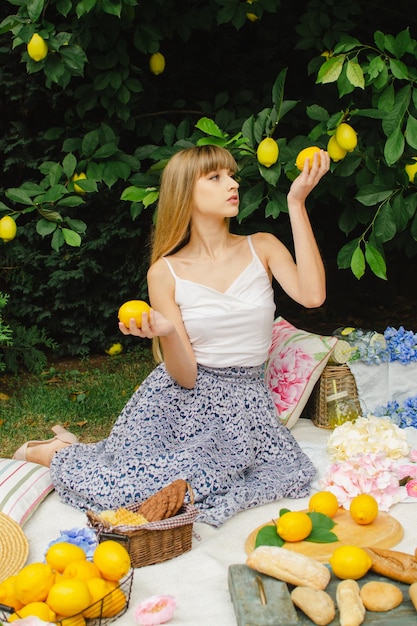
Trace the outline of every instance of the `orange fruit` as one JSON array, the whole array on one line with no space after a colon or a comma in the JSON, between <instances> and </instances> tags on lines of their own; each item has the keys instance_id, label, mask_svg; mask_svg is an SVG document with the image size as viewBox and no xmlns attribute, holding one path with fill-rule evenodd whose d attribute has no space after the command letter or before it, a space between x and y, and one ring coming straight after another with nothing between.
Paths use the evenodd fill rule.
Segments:
<instances>
[{"instance_id":1,"label":"orange fruit","mask_svg":"<svg viewBox=\"0 0 417 626\"><path fill-rule=\"evenodd\" d=\"M97 567L93 562L86 560L77 560L69 563L65 568L62 574L62 579L76 579L86 581L91 580L89 579L100 577L100 573Z\"/></svg>"},{"instance_id":2,"label":"orange fruit","mask_svg":"<svg viewBox=\"0 0 417 626\"><path fill-rule=\"evenodd\" d=\"M24 605L32 602L45 601L51 587L54 583L55 579L55 575L50 565L48 564L36 562L25 566L16 575L14 585L16 598Z\"/></svg>"},{"instance_id":3,"label":"orange fruit","mask_svg":"<svg viewBox=\"0 0 417 626\"><path fill-rule=\"evenodd\" d=\"M126 548L116 541L108 540L99 544L96 548L93 555L93 561L98 568L102 577L111 581L118 581L127 574L131 566L131 561L130 556Z\"/></svg>"},{"instance_id":4,"label":"orange fruit","mask_svg":"<svg viewBox=\"0 0 417 626\"><path fill-rule=\"evenodd\" d=\"M341 579L351 579L356 580L363 577L367 573L371 566L372 560L366 551L358 546L346 545L342 545L334 550L332 555L329 560L330 565L334 574Z\"/></svg>"},{"instance_id":5,"label":"orange fruit","mask_svg":"<svg viewBox=\"0 0 417 626\"><path fill-rule=\"evenodd\" d=\"M273 138L267 137L260 142L257 149L257 156L258 162L262 165L266 167L270 167L277 162L279 154L279 148L277 142Z\"/></svg>"},{"instance_id":6,"label":"orange fruit","mask_svg":"<svg viewBox=\"0 0 417 626\"><path fill-rule=\"evenodd\" d=\"M46 562L55 570L61 574L70 563L80 560L86 560L86 553L81 547L71 543L63 541L51 545L46 552L45 557Z\"/></svg>"},{"instance_id":7,"label":"orange fruit","mask_svg":"<svg viewBox=\"0 0 417 626\"><path fill-rule=\"evenodd\" d=\"M280 516L277 522L277 533L284 541L293 542L301 541L308 537L312 530L312 520L305 512L299 511L290 511Z\"/></svg>"},{"instance_id":8,"label":"orange fruit","mask_svg":"<svg viewBox=\"0 0 417 626\"><path fill-rule=\"evenodd\" d=\"M142 324L142 314L145 313L149 314L150 306L145 302L141 300L130 300L121 305L118 312L118 319L129 329L130 319L134 318L138 328L141 328Z\"/></svg>"},{"instance_id":9,"label":"orange fruit","mask_svg":"<svg viewBox=\"0 0 417 626\"><path fill-rule=\"evenodd\" d=\"M321 491L312 495L309 501L309 506L308 504L309 511L319 512L332 518L337 513L339 508L339 504L336 496L332 492L328 491Z\"/></svg>"},{"instance_id":10,"label":"orange fruit","mask_svg":"<svg viewBox=\"0 0 417 626\"><path fill-rule=\"evenodd\" d=\"M66 617L70 617L82 612L91 604L91 596L86 582L74 579L62 579L52 586L48 594L46 602L56 614Z\"/></svg>"},{"instance_id":11,"label":"orange fruit","mask_svg":"<svg viewBox=\"0 0 417 626\"><path fill-rule=\"evenodd\" d=\"M349 511L352 518L357 524L366 525L372 523L377 518L379 510L378 504L375 498L369 494L360 494L351 500Z\"/></svg>"},{"instance_id":12,"label":"orange fruit","mask_svg":"<svg viewBox=\"0 0 417 626\"><path fill-rule=\"evenodd\" d=\"M301 171L303 170L304 166L306 160L309 159L309 169L311 169L313 163L313 159L315 154L320 152L320 148L316 146L309 146L299 152L296 158L295 164L297 168Z\"/></svg>"}]
</instances>

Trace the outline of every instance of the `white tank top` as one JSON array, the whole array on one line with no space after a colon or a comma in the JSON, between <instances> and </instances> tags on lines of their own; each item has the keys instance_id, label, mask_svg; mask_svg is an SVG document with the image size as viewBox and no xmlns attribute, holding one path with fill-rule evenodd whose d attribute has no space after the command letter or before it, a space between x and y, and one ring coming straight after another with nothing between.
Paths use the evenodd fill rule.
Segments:
<instances>
[{"instance_id":1,"label":"white tank top","mask_svg":"<svg viewBox=\"0 0 417 626\"><path fill-rule=\"evenodd\" d=\"M197 363L211 367L250 366L260 365L266 360L271 341L272 329L275 312L274 293L266 270L255 251L250 236L246 239L252 251L252 260L224 293L212 288L177 276L167 258L164 258L175 280L175 300L180 309L185 327L195 354Z\"/></svg>"}]
</instances>

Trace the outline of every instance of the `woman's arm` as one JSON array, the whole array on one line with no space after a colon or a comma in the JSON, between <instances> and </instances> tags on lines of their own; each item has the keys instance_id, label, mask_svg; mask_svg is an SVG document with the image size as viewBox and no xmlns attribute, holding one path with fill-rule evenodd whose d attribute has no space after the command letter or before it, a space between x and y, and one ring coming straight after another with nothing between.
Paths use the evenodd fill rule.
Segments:
<instances>
[{"instance_id":1,"label":"woman's arm","mask_svg":"<svg viewBox=\"0 0 417 626\"><path fill-rule=\"evenodd\" d=\"M318 307L324 302L326 294L325 273L324 266L310 222L305 204L306 198L329 169L330 160L326 151L320 151L320 160L315 156L310 171L306 160L304 168L298 177L293 181L287 197L290 220L294 242L295 260L285 246L273 236L265 233L258 233L258 239L264 260L274 276L288 295L300 304L309 308Z\"/></svg>"},{"instance_id":2,"label":"woman's arm","mask_svg":"<svg viewBox=\"0 0 417 626\"><path fill-rule=\"evenodd\" d=\"M190 389L194 387L197 375L197 366L193 350L184 326L179 308L174 299L175 286L173 278L165 262L161 259L151 266L147 274L150 303L152 307L149 318L144 314L142 322L142 328L138 329L133 320L128 330L120 325L121 332L145 338L159 337L163 352L164 362L168 372L176 381L179 385Z\"/></svg>"}]
</instances>

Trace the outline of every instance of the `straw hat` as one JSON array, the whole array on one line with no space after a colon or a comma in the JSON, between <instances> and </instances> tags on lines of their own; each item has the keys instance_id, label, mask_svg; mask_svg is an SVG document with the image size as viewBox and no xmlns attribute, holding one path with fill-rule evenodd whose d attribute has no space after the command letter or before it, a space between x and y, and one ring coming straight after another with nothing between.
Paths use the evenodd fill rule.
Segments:
<instances>
[{"instance_id":1,"label":"straw hat","mask_svg":"<svg viewBox=\"0 0 417 626\"><path fill-rule=\"evenodd\" d=\"M0 512L0 582L12 575L16 574L23 566L27 560L29 549L29 544L27 538L20 527L12 518L5 514Z\"/></svg>"}]
</instances>

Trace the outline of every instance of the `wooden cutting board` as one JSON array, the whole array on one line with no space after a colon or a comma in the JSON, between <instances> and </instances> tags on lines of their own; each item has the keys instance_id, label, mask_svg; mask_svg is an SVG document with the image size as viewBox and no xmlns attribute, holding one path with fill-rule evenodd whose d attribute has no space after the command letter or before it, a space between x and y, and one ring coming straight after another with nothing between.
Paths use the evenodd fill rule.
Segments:
<instances>
[{"instance_id":1,"label":"wooden cutting board","mask_svg":"<svg viewBox=\"0 0 417 626\"><path fill-rule=\"evenodd\" d=\"M305 541L295 542L286 542L283 547L309 556L327 564L335 548L341 545L354 545L362 547L374 547L390 549L401 541L404 533L403 528L399 522L387 513L380 512L374 522L368 525L358 525L351 517L349 511L340 509L333 519L335 523L333 530L339 541L331 543L317 543ZM245 543L245 550L248 555L254 548L257 534L263 527L274 524L273 520L256 528L248 537Z\"/></svg>"}]
</instances>

